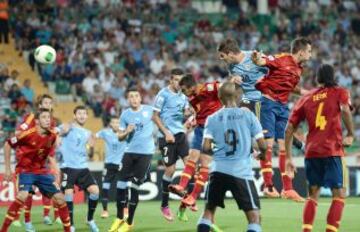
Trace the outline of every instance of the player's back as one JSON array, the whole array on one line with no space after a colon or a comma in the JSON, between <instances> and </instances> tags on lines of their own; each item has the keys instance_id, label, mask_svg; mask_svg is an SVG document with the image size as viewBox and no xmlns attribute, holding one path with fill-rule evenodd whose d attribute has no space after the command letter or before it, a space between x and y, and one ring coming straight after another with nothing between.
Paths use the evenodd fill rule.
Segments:
<instances>
[{"instance_id":1,"label":"player's back","mask_svg":"<svg viewBox=\"0 0 360 232\"><path fill-rule=\"evenodd\" d=\"M349 104L349 94L346 89L339 87L332 87L328 88L317 88L301 99L294 109L303 107L299 114L306 119L309 127L309 132L306 141L306 151L305 156L309 158L312 157L337 156L343 156L344 154L342 142L341 113L341 105Z\"/></svg>"},{"instance_id":2,"label":"player's back","mask_svg":"<svg viewBox=\"0 0 360 232\"><path fill-rule=\"evenodd\" d=\"M96 133L96 137L101 138L104 140L105 144L105 163L107 163L120 164L125 150L126 144L127 143L123 141L119 141L117 134L110 128L105 128Z\"/></svg>"},{"instance_id":3,"label":"player's back","mask_svg":"<svg viewBox=\"0 0 360 232\"><path fill-rule=\"evenodd\" d=\"M251 162L253 161L250 154L252 139L252 137L256 137L258 134L262 134L262 130L259 122L255 115L251 111L246 108L223 108L209 117L207 121L204 137L207 138L211 137L215 145L213 149L213 156L212 171L216 171L246 179L252 179L253 175Z\"/></svg>"}]
</instances>

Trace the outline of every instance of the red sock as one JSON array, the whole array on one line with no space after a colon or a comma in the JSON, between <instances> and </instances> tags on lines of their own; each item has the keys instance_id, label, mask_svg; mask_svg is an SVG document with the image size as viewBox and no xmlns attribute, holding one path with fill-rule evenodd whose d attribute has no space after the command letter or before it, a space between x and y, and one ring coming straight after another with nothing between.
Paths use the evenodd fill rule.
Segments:
<instances>
[{"instance_id":1,"label":"red sock","mask_svg":"<svg viewBox=\"0 0 360 232\"><path fill-rule=\"evenodd\" d=\"M24 208L25 214L24 213L25 217L25 223L31 222L31 216L32 200L32 196L33 196L32 194L28 194L28 196L25 202Z\"/></svg>"},{"instance_id":2,"label":"red sock","mask_svg":"<svg viewBox=\"0 0 360 232\"><path fill-rule=\"evenodd\" d=\"M43 216L45 217L47 216L48 218L51 207L51 199L43 195L42 197L43 209Z\"/></svg>"},{"instance_id":3,"label":"red sock","mask_svg":"<svg viewBox=\"0 0 360 232\"><path fill-rule=\"evenodd\" d=\"M287 176L285 172L286 160L286 152L284 151L280 151L279 154L279 169L281 174L282 180L283 188L285 191L294 189L293 188L292 184L292 180L288 175Z\"/></svg>"},{"instance_id":4,"label":"red sock","mask_svg":"<svg viewBox=\"0 0 360 232\"><path fill-rule=\"evenodd\" d=\"M187 187L188 183L194 174L196 169L196 163L194 161L188 160L186 163L185 167L181 175L179 185L185 189Z\"/></svg>"},{"instance_id":5,"label":"red sock","mask_svg":"<svg viewBox=\"0 0 360 232\"><path fill-rule=\"evenodd\" d=\"M17 212L16 217L15 215L14 221L19 220L21 213L23 209L23 206L21 207L20 208Z\"/></svg>"},{"instance_id":6,"label":"red sock","mask_svg":"<svg viewBox=\"0 0 360 232\"><path fill-rule=\"evenodd\" d=\"M12 203L8 209L7 214L4 221L1 229L0 232L7 232L9 227L16 217L17 214L20 209L24 203L24 202L16 198L16 200Z\"/></svg>"},{"instance_id":7,"label":"red sock","mask_svg":"<svg viewBox=\"0 0 360 232\"><path fill-rule=\"evenodd\" d=\"M310 198L308 198L305 203L303 211L303 227L302 225L303 232L311 232L313 227L313 223L315 218L317 207L317 202Z\"/></svg>"},{"instance_id":8,"label":"red sock","mask_svg":"<svg viewBox=\"0 0 360 232\"><path fill-rule=\"evenodd\" d=\"M193 190L191 194L192 197L194 197L194 199L197 199L199 195L203 190L203 186L204 186L208 179L208 171L209 173L208 167L201 167L199 171L199 173L198 177L195 181L195 185Z\"/></svg>"},{"instance_id":9,"label":"red sock","mask_svg":"<svg viewBox=\"0 0 360 232\"><path fill-rule=\"evenodd\" d=\"M69 213L68 208L65 202L63 205L58 205L57 209L58 207L59 216L63 224L64 232L70 232L70 228L71 226Z\"/></svg>"},{"instance_id":10,"label":"red sock","mask_svg":"<svg viewBox=\"0 0 360 232\"><path fill-rule=\"evenodd\" d=\"M328 212L327 219L327 221L326 232L336 232L338 229L339 228L343 210L344 206L344 199L342 198L333 198L332 203Z\"/></svg>"},{"instance_id":11,"label":"red sock","mask_svg":"<svg viewBox=\"0 0 360 232\"><path fill-rule=\"evenodd\" d=\"M59 213L57 205L55 203L53 204L54 212L54 219L57 219L59 217Z\"/></svg>"},{"instance_id":12,"label":"red sock","mask_svg":"<svg viewBox=\"0 0 360 232\"><path fill-rule=\"evenodd\" d=\"M272 147L268 146L267 149L265 157L266 157L265 160L260 160L261 172L263 176L264 182L265 187L268 187L273 186L272 175L273 177L272 170Z\"/></svg>"}]
</instances>

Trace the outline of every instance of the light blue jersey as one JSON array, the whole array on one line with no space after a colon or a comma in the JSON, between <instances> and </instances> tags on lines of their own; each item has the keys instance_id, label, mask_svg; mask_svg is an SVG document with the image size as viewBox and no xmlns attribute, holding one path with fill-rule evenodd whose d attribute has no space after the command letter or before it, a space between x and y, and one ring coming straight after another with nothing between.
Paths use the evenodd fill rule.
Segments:
<instances>
[{"instance_id":1,"label":"light blue jersey","mask_svg":"<svg viewBox=\"0 0 360 232\"><path fill-rule=\"evenodd\" d=\"M68 168L81 169L88 168L88 162L87 164L88 159L87 144L91 136L91 131L81 127L72 124L68 133L61 137L61 144L59 150L62 156L62 162L60 166L62 168ZM58 129L61 130L63 125L60 125Z\"/></svg>"},{"instance_id":2,"label":"light blue jersey","mask_svg":"<svg viewBox=\"0 0 360 232\"><path fill-rule=\"evenodd\" d=\"M186 96L182 92L176 93L170 90L169 87L165 87L157 95L155 99L154 110L160 112L160 117L165 127L174 135L185 131L183 123L184 123L184 112L186 108L189 108L189 103ZM165 136L159 131L159 137Z\"/></svg>"},{"instance_id":3,"label":"light blue jersey","mask_svg":"<svg viewBox=\"0 0 360 232\"><path fill-rule=\"evenodd\" d=\"M107 164L109 163L118 165L121 163L124 152L125 151L126 143L125 141L119 141L117 134L110 128L105 128L96 133L96 138L100 138L104 140L105 142L105 163Z\"/></svg>"},{"instance_id":4,"label":"light blue jersey","mask_svg":"<svg viewBox=\"0 0 360 232\"><path fill-rule=\"evenodd\" d=\"M135 128L133 132L129 134L126 140L127 144L126 146L125 153L134 153L139 154L150 155L154 154L155 150L154 138L153 137L154 124L152 120L153 112L153 107L148 105L142 105L138 111L134 111L130 108L123 111L120 117L120 130L124 130L131 124L135 125Z\"/></svg>"},{"instance_id":5,"label":"light blue jersey","mask_svg":"<svg viewBox=\"0 0 360 232\"><path fill-rule=\"evenodd\" d=\"M266 67L262 67L255 65L251 59L251 57L252 51L243 51L241 52L245 54L245 56L242 62L237 64L233 64L229 65L229 72L233 75L238 75L242 77L243 79L242 78L243 83L241 85L242 88L244 93L243 96L243 100L258 101L260 101L261 97L261 92L256 89L255 86L257 80L267 74L268 70Z\"/></svg>"},{"instance_id":6,"label":"light blue jersey","mask_svg":"<svg viewBox=\"0 0 360 232\"><path fill-rule=\"evenodd\" d=\"M204 138L208 138L212 139L214 144L213 151L213 161L211 165L211 172L219 172L234 176L238 178L247 179L253 179L252 166L252 157L250 153L253 138L257 139L263 137L262 128L259 121L253 113L246 108L222 108L222 109L208 117L205 125Z\"/></svg>"}]
</instances>

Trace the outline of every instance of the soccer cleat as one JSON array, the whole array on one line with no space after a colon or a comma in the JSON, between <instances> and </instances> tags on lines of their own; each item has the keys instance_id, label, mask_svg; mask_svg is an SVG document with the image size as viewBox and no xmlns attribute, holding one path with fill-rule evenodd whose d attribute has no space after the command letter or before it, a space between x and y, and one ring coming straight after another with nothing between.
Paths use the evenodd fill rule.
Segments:
<instances>
[{"instance_id":1,"label":"soccer cleat","mask_svg":"<svg viewBox=\"0 0 360 232\"><path fill-rule=\"evenodd\" d=\"M116 218L112 224L110 230L109 228L108 232L117 232L121 226L124 222L125 221L118 218Z\"/></svg>"},{"instance_id":2,"label":"soccer cleat","mask_svg":"<svg viewBox=\"0 0 360 232\"><path fill-rule=\"evenodd\" d=\"M296 202L305 202L305 199L300 196L295 190L288 190L286 191L282 190L281 195L281 196L283 199L287 199L292 200Z\"/></svg>"},{"instance_id":3,"label":"soccer cleat","mask_svg":"<svg viewBox=\"0 0 360 232\"><path fill-rule=\"evenodd\" d=\"M133 225L135 224L130 225L126 222L124 222L118 230L117 232L128 232L132 230L133 229Z\"/></svg>"},{"instance_id":4,"label":"soccer cleat","mask_svg":"<svg viewBox=\"0 0 360 232\"><path fill-rule=\"evenodd\" d=\"M90 220L92 221L88 221L87 223L90 228L90 231L93 232L100 232L100 231L96 224L94 220Z\"/></svg>"},{"instance_id":5,"label":"soccer cleat","mask_svg":"<svg viewBox=\"0 0 360 232\"><path fill-rule=\"evenodd\" d=\"M171 211L169 207L167 206L165 207L161 207L161 212L164 218L168 221L173 221L174 219Z\"/></svg>"},{"instance_id":6,"label":"soccer cleat","mask_svg":"<svg viewBox=\"0 0 360 232\"><path fill-rule=\"evenodd\" d=\"M49 216L45 216L43 219L43 223L46 225L52 225L53 223Z\"/></svg>"},{"instance_id":7,"label":"soccer cleat","mask_svg":"<svg viewBox=\"0 0 360 232\"><path fill-rule=\"evenodd\" d=\"M186 208L179 208L179 210L177 212L177 217L179 221L186 222L188 221L188 218L185 212L186 212Z\"/></svg>"},{"instance_id":8,"label":"soccer cleat","mask_svg":"<svg viewBox=\"0 0 360 232\"><path fill-rule=\"evenodd\" d=\"M70 228L70 232L75 232L76 231L74 226L71 226Z\"/></svg>"},{"instance_id":9,"label":"soccer cleat","mask_svg":"<svg viewBox=\"0 0 360 232\"><path fill-rule=\"evenodd\" d=\"M189 207L191 211L196 212L198 211L198 207L197 207L196 203L190 206Z\"/></svg>"},{"instance_id":10,"label":"soccer cleat","mask_svg":"<svg viewBox=\"0 0 360 232\"><path fill-rule=\"evenodd\" d=\"M129 212L128 207L124 208L123 215L124 213L124 218L128 218Z\"/></svg>"},{"instance_id":11,"label":"soccer cleat","mask_svg":"<svg viewBox=\"0 0 360 232\"><path fill-rule=\"evenodd\" d=\"M187 206L192 206L196 204L196 200L193 196L189 195L188 196L182 199L181 202Z\"/></svg>"},{"instance_id":12,"label":"soccer cleat","mask_svg":"<svg viewBox=\"0 0 360 232\"><path fill-rule=\"evenodd\" d=\"M108 218L109 216L109 212L105 210L103 212L102 210L101 217L102 218Z\"/></svg>"},{"instance_id":13,"label":"soccer cleat","mask_svg":"<svg viewBox=\"0 0 360 232\"><path fill-rule=\"evenodd\" d=\"M280 195L276 189L276 188L272 186L273 187L264 187L264 188L263 192L265 197L274 198L279 198L280 196Z\"/></svg>"},{"instance_id":14,"label":"soccer cleat","mask_svg":"<svg viewBox=\"0 0 360 232\"><path fill-rule=\"evenodd\" d=\"M181 197L184 197L186 194L186 192L182 186L178 185L169 185L168 190L169 188L169 191Z\"/></svg>"},{"instance_id":15,"label":"soccer cleat","mask_svg":"<svg viewBox=\"0 0 360 232\"><path fill-rule=\"evenodd\" d=\"M63 224L60 218L61 217L58 217L53 221L57 224L62 225Z\"/></svg>"},{"instance_id":16,"label":"soccer cleat","mask_svg":"<svg viewBox=\"0 0 360 232\"><path fill-rule=\"evenodd\" d=\"M33 226L31 222L27 222L29 223L25 223L25 231L28 232L35 232L35 228Z\"/></svg>"},{"instance_id":17,"label":"soccer cleat","mask_svg":"<svg viewBox=\"0 0 360 232\"><path fill-rule=\"evenodd\" d=\"M11 225L17 227L21 227L22 225L20 221L21 220L17 220L13 221Z\"/></svg>"},{"instance_id":18,"label":"soccer cleat","mask_svg":"<svg viewBox=\"0 0 360 232\"><path fill-rule=\"evenodd\" d=\"M211 227L211 231L214 232L222 232L224 231L220 229L216 224L212 224Z\"/></svg>"}]
</instances>

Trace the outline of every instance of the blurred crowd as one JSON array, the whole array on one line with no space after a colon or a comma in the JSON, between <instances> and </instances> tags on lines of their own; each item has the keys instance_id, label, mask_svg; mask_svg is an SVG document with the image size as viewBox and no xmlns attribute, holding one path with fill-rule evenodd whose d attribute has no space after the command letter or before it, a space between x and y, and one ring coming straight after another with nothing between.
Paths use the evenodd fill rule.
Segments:
<instances>
[{"instance_id":1,"label":"blurred crowd","mask_svg":"<svg viewBox=\"0 0 360 232\"><path fill-rule=\"evenodd\" d=\"M306 65L302 83L305 88L312 88L315 84L314 80L316 68L322 63L329 63L335 66L339 84L351 90L357 133L360 137L360 5L359 1L301 0L268 0L270 14L262 15L257 13L256 0L240 1L223 0L216 11L206 12L206 2L217 1L163 0L124 0L82 1L66 0L48 1L44 0L22 1L14 0L10 2L10 16L9 21L19 54L25 57L33 69L38 71L45 84L54 83L68 88L66 92L72 94L74 101L81 98L91 107L97 117L103 117L104 121L112 114L118 114L121 109L127 105L124 95L125 89L130 85L135 85L141 90L144 97L144 103L152 104L154 97L161 87L165 87L171 68L180 67L193 74L200 82L224 78L228 75L226 65L219 61L216 52L217 44L223 39L229 37L236 38L242 50L261 50L267 54L289 51L289 41L298 36L308 36L313 42L313 58ZM13 97L18 94L31 104L29 92L23 90L29 84L10 81L17 75L16 71L11 71L7 78L1 77L2 97L6 95L10 98L10 111L16 109L21 110L21 106L13 105ZM34 60L33 49L42 44L49 44L57 50L57 61L53 65L39 66Z\"/></svg>"}]
</instances>

